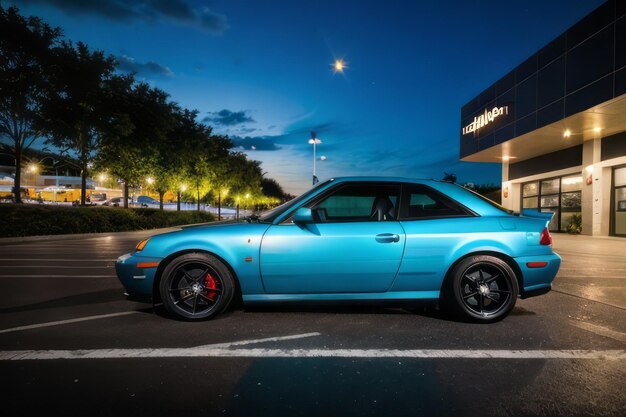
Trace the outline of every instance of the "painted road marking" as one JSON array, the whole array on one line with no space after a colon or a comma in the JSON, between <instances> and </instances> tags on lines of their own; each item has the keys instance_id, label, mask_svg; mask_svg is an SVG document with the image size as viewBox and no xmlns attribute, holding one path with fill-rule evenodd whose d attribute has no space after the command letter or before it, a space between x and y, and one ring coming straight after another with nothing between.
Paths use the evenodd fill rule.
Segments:
<instances>
[{"instance_id":1,"label":"painted road marking","mask_svg":"<svg viewBox=\"0 0 626 417\"><path fill-rule=\"evenodd\" d=\"M0 361L33 360L103 359L120 359L226 357L273 358L355 358L371 359L392 358L419 359L553 359L586 360L626 360L626 350L435 350L430 349L422 350L356 349L237 349L202 347L192 348L123 349L65 350L34 350L0 351Z\"/></svg>"},{"instance_id":2,"label":"painted road marking","mask_svg":"<svg viewBox=\"0 0 626 417\"><path fill-rule=\"evenodd\" d=\"M116 317L133 314L137 313L137 311L128 311L126 312L114 313L110 314L91 316L73 319L64 320L23 326L1 330L0 329L0 333L6 333L27 330L47 327L67 324L80 322L99 319L107 318Z\"/></svg>"},{"instance_id":3,"label":"painted road marking","mask_svg":"<svg viewBox=\"0 0 626 417\"><path fill-rule=\"evenodd\" d=\"M0 278L72 278L76 279L85 278L106 278L117 277L117 275L81 275L83 274L77 275L51 275L47 274L27 275L8 275L0 274Z\"/></svg>"},{"instance_id":4,"label":"painted road marking","mask_svg":"<svg viewBox=\"0 0 626 417\"><path fill-rule=\"evenodd\" d=\"M571 324L574 326L584 330L589 331L598 335L614 339L622 342L626 342L626 334L621 332L615 331L605 327L596 325L590 323L584 322L571 321Z\"/></svg>"},{"instance_id":5,"label":"painted road marking","mask_svg":"<svg viewBox=\"0 0 626 417\"><path fill-rule=\"evenodd\" d=\"M41 258L0 258L0 261L43 261L66 262L90 262L95 261L108 262L115 261L118 259L102 258L75 259Z\"/></svg>"},{"instance_id":6,"label":"painted road marking","mask_svg":"<svg viewBox=\"0 0 626 417\"><path fill-rule=\"evenodd\" d=\"M54 268L65 269L63 268L70 269L99 269L110 268L114 267L113 265L107 266L74 266L54 265L17 265L13 266L7 266L7 268Z\"/></svg>"},{"instance_id":7,"label":"painted road marking","mask_svg":"<svg viewBox=\"0 0 626 417\"><path fill-rule=\"evenodd\" d=\"M266 342L279 341L291 340L304 338L316 336L320 336L322 334L317 332L310 333L300 334L295 335L272 337L260 339L255 339L239 341L205 345L196 347L193 349L210 348L216 349L219 348L225 348L233 346L237 346L253 344Z\"/></svg>"}]
</instances>

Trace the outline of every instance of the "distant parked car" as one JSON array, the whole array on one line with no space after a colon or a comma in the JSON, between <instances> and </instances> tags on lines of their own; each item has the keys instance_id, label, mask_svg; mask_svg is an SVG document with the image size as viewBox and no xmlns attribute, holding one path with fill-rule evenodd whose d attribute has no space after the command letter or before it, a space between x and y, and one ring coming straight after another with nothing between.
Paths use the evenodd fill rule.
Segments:
<instances>
[{"instance_id":1,"label":"distant parked car","mask_svg":"<svg viewBox=\"0 0 626 417\"><path fill-rule=\"evenodd\" d=\"M136 202L142 206L142 207L155 206L159 206L159 201L151 197L143 195L137 197Z\"/></svg>"},{"instance_id":2,"label":"distant parked car","mask_svg":"<svg viewBox=\"0 0 626 417\"><path fill-rule=\"evenodd\" d=\"M107 197L106 193L92 193L91 196L91 201L94 202L103 202L107 201Z\"/></svg>"},{"instance_id":3,"label":"distant parked car","mask_svg":"<svg viewBox=\"0 0 626 417\"><path fill-rule=\"evenodd\" d=\"M226 308L235 296L247 304L306 301L437 301L467 318L480 322L491 322L504 318L513 308L518 297L524 298L548 293L562 261L552 249L552 240L547 226L553 214L530 210L514 213L458 185L441 181L370 177L366 178L337 178L320 184L290 202L244 221L187 227L140 241L134 252L121 256L116 263L117 274L131 299L161 302L169 312L189 320L211 318Z\"/></svg>"},{"instance_id":4,"label":"distant parked car","mask_svg":"<svg viewBox=\"0 0 626 417\"><path fill-rule=\"evenodd\" d=\"M102 205L116 207L123 206L123 197L115 197L105 201ZM132 206L132 202L131 198L128 198L128 206Z\"/></svg>"}]
</instances>

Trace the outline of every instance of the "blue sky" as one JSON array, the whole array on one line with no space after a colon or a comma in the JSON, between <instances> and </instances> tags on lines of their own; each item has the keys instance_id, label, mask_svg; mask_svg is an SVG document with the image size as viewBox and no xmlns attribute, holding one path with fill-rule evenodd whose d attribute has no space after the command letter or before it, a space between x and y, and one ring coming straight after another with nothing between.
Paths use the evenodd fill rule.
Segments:
<instances>
[{"instance_id":1,"label":"blue sky","mask_svg":"<svg viewBox=\"0 0 626 417\"><path fill-rule=\"evenodd\" d=\"M18 5L23 14L40 16L53 26L61 26L69 39L80 40L117 57L123 69L137 72L137 77L167 91L175 102L200 112L199 119L214 127L215 132L229 134L252 159L260 160L267 176L277 179L288 192L298 194L310 187L312 170L312 147L307 142L313 130L322 141L316 150L327 159L317 163L319 179L343 175L388 175L441 179L444 171L455 173L460 182L499 183L500 165L459 162L460 107L603 2L599 0L457 1L346 1L93 0L15 0L2 3ZM333 60L343 58L349 68L336 75L332 70Z\"/></svg>"}]
</instances>

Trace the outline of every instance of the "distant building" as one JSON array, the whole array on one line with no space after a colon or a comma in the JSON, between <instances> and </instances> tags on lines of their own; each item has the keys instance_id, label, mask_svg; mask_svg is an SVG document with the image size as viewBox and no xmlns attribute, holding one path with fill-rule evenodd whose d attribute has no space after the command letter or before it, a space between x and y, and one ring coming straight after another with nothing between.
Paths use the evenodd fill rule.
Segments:
<instances>
[{"instance_id":1,"label":"distant building","mask_svg":"<svg viewBox=\"0 0 626 417\"><path fill-rule=\"evenodd\" d=\"M460 157L465 161L502 163L502 205L518 212L523 208L535 208L556 213L549 228L554 231L564 231L582 215L582 234L626 236L626 0L609 0L581 20L466 104L461 110Z\"/></svg>"}]
</instances>

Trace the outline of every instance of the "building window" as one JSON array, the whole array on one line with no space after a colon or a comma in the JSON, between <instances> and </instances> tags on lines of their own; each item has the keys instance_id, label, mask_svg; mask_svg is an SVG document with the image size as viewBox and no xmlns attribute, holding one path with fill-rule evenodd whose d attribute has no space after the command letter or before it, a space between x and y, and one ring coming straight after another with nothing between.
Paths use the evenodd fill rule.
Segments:
<instances>
[{"instance_id":1,"label":"building window","mask_svg":"<svg viewBox=\"0 0 626 417\"><path fill-rule=\"evenodd\" d=\"M525 183L522 188L523 192L523 208L538 208L538 182Z\"/></svg>"},{"instance_id":2,"label":"building window","mask_svg":"<svg viewBox=\"0 0 626 417\"><path fill-rule=\"evenodd\" d=\"M575 216L580 216L581 210L581 199L582 179L581 175L568 176L541 180L523 184L522 188L523 208L538 209L543 212L553 212L554 216L549 225L550 231L566 231L569 224L577 219Z\"/></svg>"},{"instance_id":3,"label":"building window","mask_svg":"<svg viewBox=\"0 0 626 417\"><path fill-rule=\"evenodd\" d=\"M613 174L613 179L614 189L613 193L614 199L613 222L614 226L613 230L613 234L619 236L626 236L626 167L622 167L614 169Z\"/></svg>"}]
</instances>

